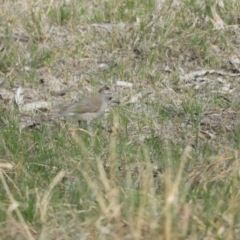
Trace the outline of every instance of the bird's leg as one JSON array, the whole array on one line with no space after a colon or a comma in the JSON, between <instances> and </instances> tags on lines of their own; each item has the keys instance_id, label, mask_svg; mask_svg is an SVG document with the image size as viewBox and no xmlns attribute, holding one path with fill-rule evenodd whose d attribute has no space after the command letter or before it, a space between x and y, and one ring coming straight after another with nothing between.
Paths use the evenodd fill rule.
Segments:
<instances>
[{"instance_id":1,"label":"bird's leg","mask_svg":"<svg viewBox=\"0 0 240 240\"><path fill-rule=\"evenodd\" d=\"M90 134L91 136L93 134L93 130L91 122L89 121L85 122L87 121L78 120L78 124L80 128L87 129L87 130Z\"/></svg>"},{"instance_id":2,"label":"bird's leg","mask_svg":"<svg viewBox=\"0 0 240 240\"><path fill-rule=\"evenodd\" d=\"M87 122L87 129L89 133L93 134L93 130L92 126L90 122Z\"/></svg>"}]
</instances>

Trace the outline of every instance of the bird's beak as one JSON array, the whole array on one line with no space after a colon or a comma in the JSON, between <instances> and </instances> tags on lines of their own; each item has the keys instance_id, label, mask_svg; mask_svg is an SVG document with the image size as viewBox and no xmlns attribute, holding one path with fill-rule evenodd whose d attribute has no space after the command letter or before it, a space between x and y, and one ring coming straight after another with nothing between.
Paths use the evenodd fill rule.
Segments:
<instances>
[{"instance_id":1,"label":"bird's beak","mask_svg":"<svg viewBox=\"0 0 240 240\"><path fill-rule=\"evenodd\" d=\"M113 99L110 101L113 103L120 104L121 102L119 100Z\"/></svg>"}]
</instances>

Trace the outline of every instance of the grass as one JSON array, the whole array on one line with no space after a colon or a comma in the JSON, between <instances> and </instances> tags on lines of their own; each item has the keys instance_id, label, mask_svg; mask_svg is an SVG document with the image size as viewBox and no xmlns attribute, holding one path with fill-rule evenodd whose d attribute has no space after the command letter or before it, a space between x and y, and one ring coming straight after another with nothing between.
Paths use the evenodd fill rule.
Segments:
<instances>
[{"instance_id":1,"label":"grass","mask_svg":"<svg viewBox=\"0 0 240 240\"><path fill-rule=\"evenodd\" d=\"M162 4L152 1L60 1L41 0L37 2L4 1L0 8L0 50L0 78L5 80L0 87L0 225L1 239L187 239L238 239L240 230L239 223L239 138L238 75L230 76L240 71L229 62L233 56L238 57L240 52L237 32L240 8L238 1L225 1L223 6L215 5L216 12L225 24L224 29L217 29L214 23L219 20L214 13L214 3L210 1L166 1ZM85 124L79 125L73 121L44 121L45 111L21 112L13 101L18 85L24 88L24 104L46 100L50 106L73 101L107 87L121 101L121 105L112 105L107 113L96 121L91 133ZM196 71L214 69L228 74L211 73L188 81L182 80L181 75ZM116 86L116 81L124 81L133 83L132 89ZM35 124L22 130L20 124L30 118ZM68 88L66 93L58 95L51 94ZM105 63L106 69L100 67Z\"/></svg>"}]
</instances>

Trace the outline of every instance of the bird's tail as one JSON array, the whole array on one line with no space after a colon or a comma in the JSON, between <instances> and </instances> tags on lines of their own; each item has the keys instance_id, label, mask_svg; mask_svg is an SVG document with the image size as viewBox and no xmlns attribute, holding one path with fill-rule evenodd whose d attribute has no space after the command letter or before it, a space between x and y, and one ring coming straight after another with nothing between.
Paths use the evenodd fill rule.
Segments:
<instances>
[{"instance_id":1,"label":"bird's tail","mask_svg":"<svg viewBox=\"0 0 240 240\"><path fill-rule=\"evenodd\" d=\"M62 116L62 115L58 113L56 113L54 114L46 117L47 122L48 121L51 121L57 118L63 117Z\"/></svg>"}]
</instances>

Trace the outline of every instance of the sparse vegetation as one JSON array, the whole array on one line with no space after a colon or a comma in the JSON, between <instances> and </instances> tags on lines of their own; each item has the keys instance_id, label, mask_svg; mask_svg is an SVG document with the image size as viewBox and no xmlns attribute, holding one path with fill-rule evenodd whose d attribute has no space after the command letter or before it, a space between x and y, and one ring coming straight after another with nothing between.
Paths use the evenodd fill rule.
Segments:
<instances>
[{"instance_id":1,"label":"sparse vegetation","mask_svg":"<svg viewBox=\"0 0 240 240\"><path fill-rule=\"evenodd\" d=\"M240 44L239 29L240 3L236 1L163 1L132 0L106 1L67 0L63 1L6 1L1 2L0 11L0 183L0 225L1 239L67 239L183 239L240 239L240 213L239 164L240 143L239 118ZM110 91L121 100L121 104L110 107L108 112L93 125L93 132L88 132L86 125L69 120L45 121L45 116L56 106L74 101L84 95L90 95L100 89ZM132 83L132 87L117 86L117 80ZM37 111L29 111L29 103L39 103ZM18 90L20 85L25 93Z\"/></svg>"}]
</instances>

